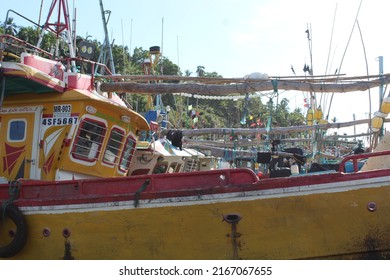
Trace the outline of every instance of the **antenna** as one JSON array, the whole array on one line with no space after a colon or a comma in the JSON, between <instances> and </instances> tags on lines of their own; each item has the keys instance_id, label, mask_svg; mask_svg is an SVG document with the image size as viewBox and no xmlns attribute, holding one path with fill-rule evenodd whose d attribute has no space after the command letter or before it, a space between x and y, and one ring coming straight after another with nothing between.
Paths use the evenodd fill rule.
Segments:
<instances>
[{"instance_id":1,"label":"antenna","mask_svg":"<svg viewBox=\"0 0 390 280\"><path fill-rule=\"evenodd\" d=\"M153 46L149 48L148 59L145 59L143 63L143 69L145 74L148 75L156 75L156 66L158 65L159 59L161 54L159 46ZM147 104L147 110L151 110L153 106L153 99L151 95L149 93ZM156 103L158 103L158 98L156 95Z\"/></svg>"},{"instance_id":2,"label":"antenna","mask_svg":"<svg viewBox=\"0 0 390 280\"><path fill-rule=\"evenodd\" d=\"M123 69L125 68L126 62L125 64L126 60L125 53L124 45L124 41L123 28L123 19L121 19L121 23L122 39L122 46L123 62Z\"/></svg>"},{"instance_id":3,"label":"antenna","mask_svg":"<svg viewBox=\"0 0 390 280\"><path fill-rule=\"evenodd\" d=\"M73 0L73 9L74 13L72 22L73 22L72 34L73 40L73 45L76 46L76 34L77 34L76 30L77 24L76 26L77 12L75 5L75 1L74 3L75 0Z\"/></svg>"},{"instance_id":4,"label":"antenna","mask_svg":"<svg viewBox=\"0 0 390 280\"><path fill-rule=\"evenodd\" d=\"M179 67L180 70L180 65L179 50L179 38L177 35L177 64Z\"/></svg>"},{"instance_id":5,"label":"antenna","mask_svg":"<svg viewBox=\"0 0 390 280\"><path fill-rule=\"evenodd\" d=\"M129 48L130 54L131 56L132 48L132 38L133 24L133 19L131 19L130 32L130 37Z\"/></svg>"},{"instance_id":6,"label":"antenna","mask_svg":"<svg viewBox=\"0 0 390 280\"><path fill-rule=\"evenodd\" d=\"M163 53L163 49L164 35L164 18L162 18L162 24L161 39L161 54ZM161 73L159 74L163 75L164 74L163 63L161 63L161 69L160 67ZM163 60L163 57L162 58Z\"/></svg>"}]
</instances>

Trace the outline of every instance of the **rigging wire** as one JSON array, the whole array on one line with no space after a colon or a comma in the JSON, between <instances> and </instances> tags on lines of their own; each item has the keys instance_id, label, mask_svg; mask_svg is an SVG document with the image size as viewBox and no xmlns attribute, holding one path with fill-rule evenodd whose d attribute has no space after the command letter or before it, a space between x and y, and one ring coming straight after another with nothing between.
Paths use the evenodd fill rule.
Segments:
<instances>
[{"instance_id":1,"label":"rigging wire","mask_svg":"<svg viewBox=\"0 0 390 280\"><path fill-rule=\"evenodd\" d=\"M327 61L325 72L326 76L328 73L328 68L330 56L330 54L332 46L333 37L334 33L334 29L336 17L337 7L338 4L336 4L336 6L334 14L332 28L331 32L331 36L329 45Z\"/></svg>"},{"instance_id":2,"label":"rigging wire","mask_svg":"<svg viewBox=\"0 0 390 280\"><path fill-rule=\"evenodd\" d=\"M313 76L313 70L312 53L312 35L311 24L309 24L307 25L307 29L305 32L307 33L307 37L309 50L310 61L310 65L309 69L306 69L306 63L304 69L305 72L305 77L306 75L306 70L308 70L309 75L312 76ZM316 96L314 95L316 94L311 92L309 93L308 94L308 98L309 100L312 99L312 95ZM312 105L310 101L310 106ZM313 98L316 99L316 97ZM310 95L310 99L309 97Z\"/></svg>"},{"instance_id":3,"label":"rigging wire","mask_svg":"<svg viewBox=\"0 0 390 280\"><path fill-rule=\"evenodd\" d=\"M345 49L343 55L338 69L338 73L341 73L341 69L346 53L347 50L355 27L362 3L363 0L361 0L359 6L355 19L350 35ZM329 116L330 110L332 104L334 93L332 93L329 106L327 115L325 116ZM337 75L338 77L338 74Z\"/></svg>"},{"instance_id":4,"label":"rigging wire","mask_svg":"<svg viewBox=\"0 0 390 280\"><path fill-rule=\"evenodd\" d=\"M364 53L365 62L366 66L366 73L368 78L367 78L369 81L369 73L367 57L366 52L365 46L362 34L359 23L357 20L357 24L360 36L363 49ZM368 89L369 101L369 114L370 124L371 122L371 93L370 89ZM370 150L371 150L373 146L372 139L371 133L369 136Z\"/></svg>"},{"instance_id":5,"label":"rigging wire","mask_svg":"<svg viewBox=\"0 0 390 280\"><path fill-rule=\"evenodd\" d=\"M313 74L313 68L312 53L312 35L311 24L308 24L306 32L307 34L308 43L309 47L310 63L309 75L312 76Z\"/></svg>"},{"instance_id":6,"label":"rigging wire","mask_svg":"<svg viewBox=\"0 0 390 280\"><path fill-rule=\"evenodd\" d=\"M308 45L309 49L310 63L310 67L307 67L306 62L304 66L305 78L306 80L306 71L308 70L309 75L312 76L313 76L313 71L312 52L312 34L311 25L307 24L307 28L305 32L307 35ZM307 99L308 101L308 108L312 108L313 106L313 102L317 102L316 101L316 94L311 91L307 93L306 101ZM315 103L314 106L315 108Z\"/></svg>"},{"instance_id":7,"label":"rigging wire","mask_svg":"<svg viewBox=\"0 0 390 280\"><path fill-rule=\"evenodd\" d=\"M326 108L328 108L329 99L329 95L327 94L325 95L324 93L324 104L323 106L325 112ZM333 52L331 63L329 67L330 68L332 67L333 63L337 48L337 45ZM336 69L334 75L336 75L337 74L338 70L339 69ZM325 119L328 120L329 118L329 116L325 116ZM335 80L339 81L341 79L339 78ZM337 76L339 77L340 75L339 73Z\"/></svg>"},{"instance_id":8,"label":"rigging wire","mask_svg":"<svg viewBox=\"0 0 390 280\"><path fill-rule=\"evenodd\" d=\"M329 45L327 61L325 72L325 75L329 74L328 73L328 65L330 68L329 64L330 54L332 47L333 37L334 33L334 29L336 18L336 14L338 5L336 2L336 5L334 13L332 27L330 40ZM328 100L324 101L324 104L322 104L322 100L325 94L321 93L320 102L323 106L323 110L327 109L325 108L327 101ZM328 119L328 116L326 116L326 119Z\"/></svg>"}]
</instances>

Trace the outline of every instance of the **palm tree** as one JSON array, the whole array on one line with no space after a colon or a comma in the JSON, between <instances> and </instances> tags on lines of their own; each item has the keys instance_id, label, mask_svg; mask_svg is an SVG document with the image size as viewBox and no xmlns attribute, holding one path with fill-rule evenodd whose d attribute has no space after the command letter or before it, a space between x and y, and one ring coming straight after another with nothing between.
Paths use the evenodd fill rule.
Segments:
<instances>
[{"instance_id":1,"label":"palm tree","mask_svg":"<svg viewBox=\"0 0 390 280\"><path fill-rule=\"evenodd\" d=\"M190 70L185 70L185 75L186 77L190 77L192 73Z\"/></svg>"},{"instance_id":2,"label":"palm tree","mask_svg":"<svg viewBox=\"0 0 390 280\"><path fill-rule=\"evenodd\" d=\"M204 76L205 72L205 67L203 66L198 66L196 72L198 76L199 77L200 77Z\"/></svg>"},{"instance_id":3,"label":"palm tree","mask_svg":"<svg viewBox=\"0 0 390 280\"><path fill-rule=\"evenodd\" d=\"M12 36L16 35L18 27L13 21L13 18L11 17L9 18L8 18L4 24L4 32L5 34L14 35Z\"/></svg>"}]
</instances>

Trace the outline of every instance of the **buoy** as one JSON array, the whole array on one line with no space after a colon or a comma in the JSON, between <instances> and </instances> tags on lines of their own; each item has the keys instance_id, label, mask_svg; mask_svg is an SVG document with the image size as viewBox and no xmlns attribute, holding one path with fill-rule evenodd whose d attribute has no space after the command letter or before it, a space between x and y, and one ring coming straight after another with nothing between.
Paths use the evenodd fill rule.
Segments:
<instances>
[{"instance_id":1,"label":"buoy","mask_svg":"<svg viewBox=\"0 0 390 280\"><path fill-rule=\"evenodd\" d=\"M306 117L307 121L307 125L312 125L313 123L313 110L310 108L312 107L310 107L307 112L307 116Z\"/></svg>"},{"instance_id":2,"label":"buoy","mask_svg":"<svg viewBox=\"0 0 390 280\"><path fill-rule=\"evenodd\" d=\"M374 116L371 121L371 127L373 131L374 132L378 132L382 127L384 120L384 118L388 115L381 112L376 112L375 111Z\"/></svg>"},{"instance_id":3,"label":"buoy","mask_svg":"<svg viewBox=\"0 0 390 280\"><path fill-rule=\"evenodd\" d=\"M388 96L384 98L382 102L380 111L385 114L389 114L390 112L390 96Z\"/></svg>"},{"instance_id":4,"label":"buoy","mask_svg":"<svg viewBox=\"0 0 390 280\"><path fill-rule=\"evenodd\" d=\"M314 112L314 119L318 121L321 119L322 119L323 115L323 113L320 105Z\"/></svg>"},{"instance_id":5,"label":"buoy","mask_svg":"<svg viewBox=\"0 0 390 280\"><path fill-rule=\"evenodd\" d=\"M378 132L382 126L383 124L383 119L379 117L374 117L371 122L371 125L373 132Z\"/></svg>"},{"instance_id":6,"label":"buoy","mask_svg":"<svg viewBox=\"0 0 390 280\"><path fill-rule=\"evenodd\" d=\"M328 121L324 119L320 119L319 122L319 124L328 124Z\"/></svg>"}]
</instances>

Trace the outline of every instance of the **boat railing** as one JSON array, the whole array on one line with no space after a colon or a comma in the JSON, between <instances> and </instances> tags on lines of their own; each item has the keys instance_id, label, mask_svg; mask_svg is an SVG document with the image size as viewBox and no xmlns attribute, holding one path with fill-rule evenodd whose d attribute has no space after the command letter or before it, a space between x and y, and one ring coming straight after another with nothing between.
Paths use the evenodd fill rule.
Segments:
<instances>
[{"instance_id":1,"label":"boat railing","mask_svg":"<svg viewBox=\"0 0 390 280\"><path fill-rule=\"evenodd\" d=\"M362 159L366 159L372 157L376 157L381 156L390 155L390 150L386 150L386 151L375 152L369 153L364 153L346 156L340 163L339 168L339 172L345 172L345 164L350 161L352 161L353 165L353 170L354 172L358 172L358 160Z\"/></svg>"},{"instance_id":2,"label":"boat railing","mask_svg":"<svg viewBox=\"0 0 390 280\"><path fill-rule=\"evenodd\" d=\"M254 172L247 168L241 168L237 169L226 169L203 171L199 171L176 173L146 175L136 176L131 179L135 180L150 179L150 190L155 191L180 190L204 188L219 186L239 185L246 184L251 184L258 182L258 178Z\"/></svg>"},{"instance_id":3,"label":"boat railing","mask_svg":"<svg viewBox=\"0 0 390 280\"><path fill-rule=\"evenodd\" d=\"M89 60L81 57L65 57L55 60L64 64L67 70L71 72L79 73L83 72L83 68L85 64L90 65L90 69L87 69L84 74L89 75L91 78L91 86L90 84L91 89L94 89L95 85L95 77L97 76L95 73L95 67L98 66L102 67L104 73L102 74L107 73L112 76L112 73L108 67L105 64L94 61ZM74 68L76 63L79 63L79 69Z\"/></svg>"},{"instance_id":4,"label":"boat railing","mask_svg":"<svg viewBox=\"0 0 390 280\"><path fill-rule=\"evenodd\" d=\"M104 71L102 72L107 73L110 75L113 75L109 68L105 65L105 64L94 61L89 60L81 57L73 57L75 58L69 57L63 57L65 58L58 59L56 60L61 62L67 66L67 69L71 69L72 62L79 62L83 64L84 63L91 65L91 76L94 76L95 68L96 66L100 66L103 67Z\"/></svg>"},{"instance_id":5,"label":"boat railing","mask_svg":"<svg viewBox=\"0 0 390 280\"><path fill-rule=\"evenodd\" d=\"M2 61L4 56L7 49L15 51L24 52L28 52L41 55L51 59L53 56L51 53L46 51L27 42L11 35L7 34L0 34L0 61ZM17 55L18 52L15 53L12 55Z\"/></svg>"},{"instance_id":6,"label":"boat railing","mask_svg":"<svg viewBox=\"0 0 390 280\"><path fill-rule=\"evenodd\" d=\"M123 196L134 194L144 197L146 193L159 193L163 196L172 192L187 192L198 195L203 190L206 195L208 190L214 188L218 188L222 191L227 188L252 185L258 182L258 178L252 170L245 168L238 169L227 169L203 171L198 171L187 173L173 173L163 174L141 175L126 177L91 179L75 180L53 181L45 181L26 179L19 179L13 183L18 189L19 200L41 201L46 199L49 204L53 202L68 201L74 198L76 203L84 197L90 197L94 199L99 199L99 197L106 197L110 195ZM9 197L10 184L0 183L0 203Z\"/></svg>"},{"instance_id":7,"label":"boat railing","mask_svg":"<svg viewBox=\"0 0 390 280\"><path fill-rule=\"evenodd\" d=\"M94 61L89 60L82 57L66 57L55 59L53 56L53 54L38 47L14 36L7 34L0 34L0 61L2 61L5 55L11 55L19 58L19 53L25 52L41 56L50 59L61 62L66 66L66 69L71 70L72 65L74 62L78 62L81 64L86 64L91 65L91 76L94 77L95 69L96 66L100 66L103 68L102 75L107 75L114 76L110 70L105 64Z\"/></svg>"}]
</instances>

